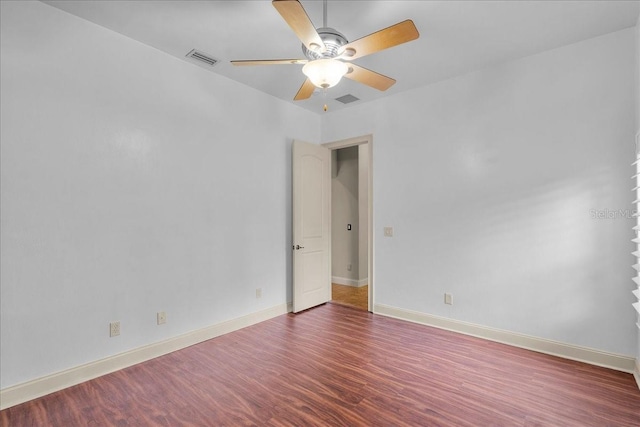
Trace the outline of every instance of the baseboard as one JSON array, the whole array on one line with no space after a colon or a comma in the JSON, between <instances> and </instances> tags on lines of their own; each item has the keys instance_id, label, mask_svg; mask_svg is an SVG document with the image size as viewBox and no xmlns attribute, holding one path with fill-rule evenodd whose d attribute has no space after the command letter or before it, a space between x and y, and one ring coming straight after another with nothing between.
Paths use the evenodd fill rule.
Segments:
<instances>
[{"instance_id":1,"label":"baseboard","mask_svg":"<svg viewBox=\"0 0 640 427\"><path fill-rule=\"evenodd\" d=\"M0 411L16 405L110 373L193 345L287 313L291 311L291 303L287 303L207 327L156 343L141 347L116 355L10 387L0 390Z\"/></svg>"},{"instance_id":2,"label":"baseboard","mask_svg":"<svg viewBox=\"0 0 640 427\"><path fill-rule=\"evenodd\" d=\"M360 287L364 286L368 284L368 278L362 279L351 279L334 276L333 275L331 279L333 283L347 286Z\"/></svg>"},{"instance_id":3,"label":"baseboard","mask_svg":"<svg viewBox=\"0 0 640 427\"><path fill-rule=\"evenodd\" d=\"M428 314L394 307L381 304L375 304L374 313L386 316L473 336L538 352L591 364L629 373L636 371L636 379L638 382L638 364L633 357L609 353L597 350L512 332Z\"/></svg>"},{"instance_id":4,"label":"baseboard","mask_svg":"<svg viewBox=\"0 0 640 427\"><path fill-rule=\"evenodd\" d=\"M640 389L640 358L637 358L635 364L635 369L633 373L637 384L639 389Z\"/></svg>"}]
</instances>

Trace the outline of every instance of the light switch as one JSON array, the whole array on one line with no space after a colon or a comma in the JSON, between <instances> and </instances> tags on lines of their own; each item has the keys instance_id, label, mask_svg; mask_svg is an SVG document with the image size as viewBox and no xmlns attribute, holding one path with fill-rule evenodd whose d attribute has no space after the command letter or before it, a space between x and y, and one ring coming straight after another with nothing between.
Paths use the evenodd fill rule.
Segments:
<instances>
[{"instance_id":1,"label":"light switch","mask_svg":"<svg viewBox=\"0 0 640 427\"><path fill-rule=\"evenodd\" d=\"M384 236L387 237L392 237L393 235L393 227L384 227Z\"/></svg>"},{"instance_id":2,"label":"light switch","mask_svg":"<svg viewBox=\"0 0 640 427\"><path fill-rule=\"evenodd\" d=\"M351 231L352 227L351 224L347 224L347 230L350 231Z\"/></svg>"}]
</instances>

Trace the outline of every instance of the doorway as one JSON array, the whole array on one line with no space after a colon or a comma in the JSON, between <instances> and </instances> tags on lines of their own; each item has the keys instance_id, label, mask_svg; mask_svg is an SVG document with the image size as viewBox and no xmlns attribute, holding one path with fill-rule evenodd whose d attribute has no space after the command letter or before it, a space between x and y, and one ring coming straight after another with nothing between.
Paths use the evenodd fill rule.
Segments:
<instances>
[{"instance_id":1,"label":"doorway","mask_svg":"<svg viewBox=\"0 0 640 427\"><path fill-rule=\"evenodd\" d=\"M331 302L369 311L373 311L373 280L372 201L372 140L371 135L329 143L323 145L331 150L331 241L330 254L332 290L331 295Z\"/></svg>"}]
</instances>

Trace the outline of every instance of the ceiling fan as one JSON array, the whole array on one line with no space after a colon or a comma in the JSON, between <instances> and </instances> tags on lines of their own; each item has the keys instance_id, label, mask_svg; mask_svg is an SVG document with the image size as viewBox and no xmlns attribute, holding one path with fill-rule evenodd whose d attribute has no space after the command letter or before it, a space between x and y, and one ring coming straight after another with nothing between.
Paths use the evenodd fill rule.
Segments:
<instances>
[{"instance_id":1,"label":"ceiling fan","mask_svg":"<svg viewBox=\"0 0 640 427\"><path fill-rule=\"evenodd\" d=\"M303 73L308 76L293 99L297 101L307 99L312 95L316 87L326 89L336 85L343 76L382 91L386 90L396 82L394 79L357 65L349 61L419 38L419 34L412 20L406 20L351 42L335 29L326 26L327 1L324 0L323 27L316 29L300 2L296 0L273 0L272 4L302 42L302 49L306 59L238 60L230 62L236 66L301 64Z\"/></svg>"}]
</instances>

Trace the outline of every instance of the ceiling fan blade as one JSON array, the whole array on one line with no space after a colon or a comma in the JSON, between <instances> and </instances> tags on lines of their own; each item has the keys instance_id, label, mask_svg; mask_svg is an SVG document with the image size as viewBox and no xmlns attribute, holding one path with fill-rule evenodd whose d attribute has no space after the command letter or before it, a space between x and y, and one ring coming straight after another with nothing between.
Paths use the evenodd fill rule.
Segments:
<instances>
[{"instance_id":1,"label":"ceiling fan blade","mask_svg":"<svg viewBox=\"0 0 640 427\"><path fill-rule=\"evenodd\" d=\"M351 71L344 75L345 77L358 82L382 91L389 89L397 81L394 79L354 64L348 64Z\"/></svg>"},{"instance_id":2,"label":"ceiling fan blade","mask_svg":"<svg viewBox=\"0 0 640 427\"><path fill-rule=\"evenodd\" d=\"M309 79L306 79L294 98L294 101L302 100L310 98L314 91L316 87L313 84Z\"/></svg>"},{"instance_id":3,"label":"ceiling fan blade","mask_svg":"<svg viewBox=\"0 0 640 427\"><path fill-rule=\"evenodd\" d=\"M412 20L406 20L399 23L381 30L342 46L339 51L339 59L352 60L392 47L417 39L419 37L419 33Z\"/></svg>"},{"instance_id":4,"label":"ceiling fan blade","mask_svg":"<svg viewBox=\"0 0 640 427\"><path fill-rule=\"evenodd\" d=\"M326 46L318 34L312 22L303 7L298 0L273 0L272 4L281 15L304 45L311 51L322 52L326 51Z\"/></svg>"},{"instance_id":5,"label":"ceiling fan blade","mask_svg":"<svg viewBox=\"0 0 640 427\"><path fill-rule=\"evenodd\" d=\"M269 65L282 65L301 64L305 64L309 61L305 59L279 59L277 60L236 60L230 61L232 65L239 66Z\"/></svg>"}]
</instances>

